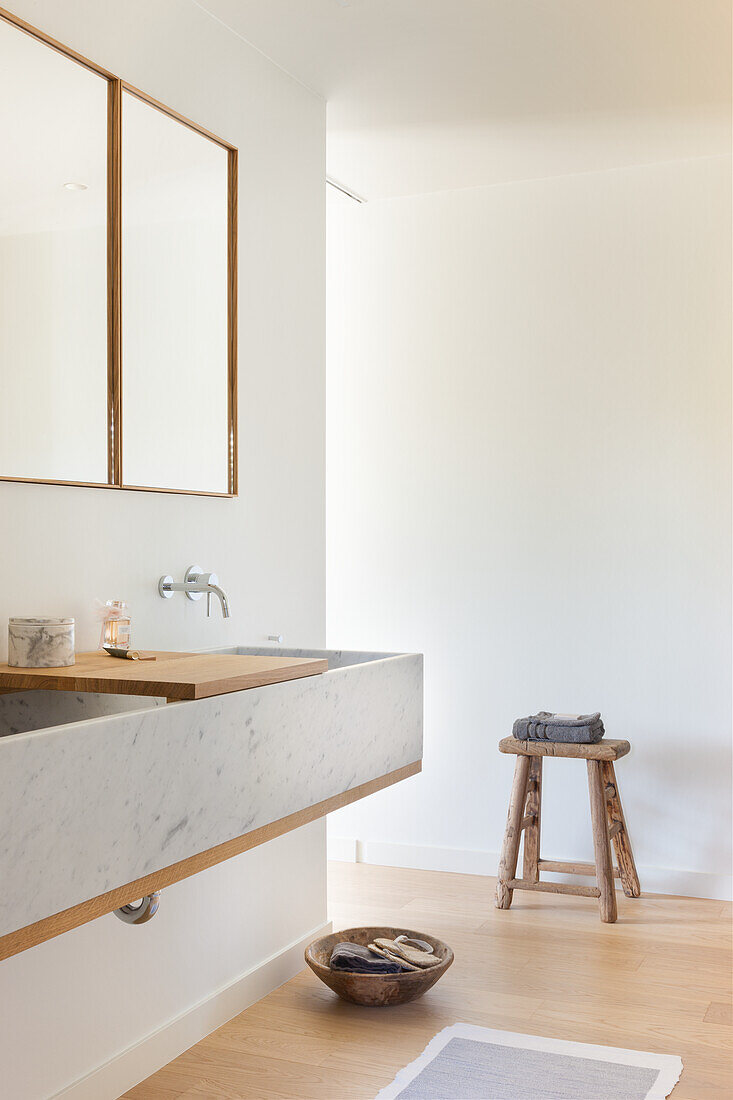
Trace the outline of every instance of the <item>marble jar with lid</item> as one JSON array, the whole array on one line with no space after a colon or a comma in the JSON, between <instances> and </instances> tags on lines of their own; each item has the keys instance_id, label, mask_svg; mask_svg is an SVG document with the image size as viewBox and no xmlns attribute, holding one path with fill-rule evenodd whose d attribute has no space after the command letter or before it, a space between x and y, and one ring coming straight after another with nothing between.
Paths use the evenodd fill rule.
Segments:
<instances>
[{"instance_id":1,"label":"marble jar with lid","mask_svg":"<svg viewBox=\"0 0 733 1100\"><path fill-rule=\"evenodd\" d=\"M28 668L63 667L75 665L74 618L13 617L9 619L8 632L8 664L12 667Z\"/></svg>"}]
</instances>

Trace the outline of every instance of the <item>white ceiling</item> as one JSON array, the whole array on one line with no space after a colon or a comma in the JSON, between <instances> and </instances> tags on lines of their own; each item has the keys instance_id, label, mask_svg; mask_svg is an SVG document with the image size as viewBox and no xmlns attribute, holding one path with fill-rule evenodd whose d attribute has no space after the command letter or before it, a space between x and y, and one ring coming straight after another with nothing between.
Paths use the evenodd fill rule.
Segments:
<instances>
[{"instance_id":1,"label":"white ceiling","mask_svg":"<svg viewBox=\"0 0 733 1100\"><path fill-rule=\"evenodd\" d=\"M328 174L370 199L730 152L731 8L729 0L194 0L328 102Z\"/></svg>"}]
</instances>

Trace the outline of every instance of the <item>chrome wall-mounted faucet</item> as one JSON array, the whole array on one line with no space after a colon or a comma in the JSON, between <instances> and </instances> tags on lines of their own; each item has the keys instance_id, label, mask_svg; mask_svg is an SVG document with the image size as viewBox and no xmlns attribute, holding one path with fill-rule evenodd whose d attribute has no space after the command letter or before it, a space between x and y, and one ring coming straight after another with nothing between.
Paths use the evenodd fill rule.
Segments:
<instances>
[{"instance_id":1,"label":"chrome wall-mounted faucet","mask_svg":"<svg viewBox=\"0 0 733 1100\"><path fill-rule=\"evenodd\" d=\"M161 576L158 583L158 590L161 597L168 599L172 597L175 592L183 592L189 600L198 601L203 595L207 595L207 616L211 615L211 598L212 594L217 596L220 602L223 618L230 618L228 599L218 582L218 576L214 573L206 573L197 565L188 568L182 582L177 582L169 575Z\"/></svg>"}]
</instances>

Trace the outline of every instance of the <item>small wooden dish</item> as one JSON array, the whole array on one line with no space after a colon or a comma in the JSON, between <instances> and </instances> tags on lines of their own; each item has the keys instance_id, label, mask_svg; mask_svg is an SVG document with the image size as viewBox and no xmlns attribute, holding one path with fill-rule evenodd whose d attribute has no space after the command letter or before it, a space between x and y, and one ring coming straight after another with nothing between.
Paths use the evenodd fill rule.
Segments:
<instances>
[{"instance_id":1,"label":"small wooden dish","mask_svg":"<svg viewBox=\"0 0 733 1100\"><path fill-rule=\"evenodd\" d=\"M369 1006L380 1006L404 1004L419 998L433 986L451 965L454 959L453 950L442 941L426 933L401 928L372 926L348 929L320 938L309 945L305 952L305 961L314 973L340 997L353 1003ZM336 944L345 941L367 946L378 937L393 939L399 935L406 935L411 938L426 940L441 962L429 968L392 975L373 975L331 970L329 965L331 953Z\"/></svg>"}]
</instances>

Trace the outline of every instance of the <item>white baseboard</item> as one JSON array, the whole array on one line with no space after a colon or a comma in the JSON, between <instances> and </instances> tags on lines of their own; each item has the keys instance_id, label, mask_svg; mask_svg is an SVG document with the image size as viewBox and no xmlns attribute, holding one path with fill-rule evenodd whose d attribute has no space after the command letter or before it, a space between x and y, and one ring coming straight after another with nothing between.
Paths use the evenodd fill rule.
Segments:
<instances>
[{"instance_id":1,"label":"white baseboard","mask_svg":"<svg viewBox=\"0 0 733 1100\"><path fill-rule=\"evenodd\" d=\"M330 922L309 932L260 964L213 993L91 1072L57 1093L55 1097L67 1100L113 1100L158 1070L216 1029L290 979L304 967L303 952L312 940L331 931L332 926Z\"/></svg>"},{"instance_id":2,"label":"white baseboard","mask_svg":"<svg viewBox=\"0 0 733 1100\"><path fill-rule=\"evenodd\" d=\"M348 838L328 837L328 858L348 862L362 862L371 864L482 875L495 875L499 856L497 852L375 842ZM638 870L643 892L730 901L733 889L733 878L731 874L667 868L639 865ZM583 876L553 875L552 880L579 884L594 881Z\"/></svg>"}]
</instances>

